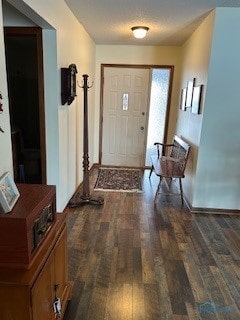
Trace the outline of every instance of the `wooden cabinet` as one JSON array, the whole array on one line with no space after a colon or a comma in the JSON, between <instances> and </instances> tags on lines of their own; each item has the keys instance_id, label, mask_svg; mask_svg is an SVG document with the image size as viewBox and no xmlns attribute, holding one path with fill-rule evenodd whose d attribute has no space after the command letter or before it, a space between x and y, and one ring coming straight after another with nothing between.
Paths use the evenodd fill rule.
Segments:
<instances>
[{"instance_id":1,"label":"wooden cabinet","mask_svg":"<svg viewBox=\"0 0 240 320\"><path fill-rule=\"evenodd\" d=\"M37 319L52 320L54 315L53 310L53 303L56 297L60 298L62 309L65 310L66 306L69 296L69 287L67 283L67 271L66 248L66 230L60 237L56 245L54 250L43 269L40 273L31 291L32 299L33 319Z\"/></svg>"},{"instance_id":2,"label":"wooden cabinet","mask_svg":"<svg viewBox=\"0 0 240 320\"><path fill-rule=\"evenodd\" d=\"M30 269L10 268L0 268L0 320L53 320L58 318L54 312L53 305L56 296L61 299L62 313L63 315L68 301L71 297L71 286L68 281L67 252L66 214L60 213L56 215L56 221L39 249L39 252Z\"/></svg>"},{"instance_id":3,"label":"wooden cabinet","mask_svg":"<svg viewBox=\"0 0 240 320\"><path fill-rule=\"evenodd\" d=\"M33 315L33 319L40 319L53 320L53 312L54 290L54 283L53 278L54 268L54 264L53 257L51 257L40 274L36 282L31 291L32 309Z\"/></svg>"},{"instance_id":4,"label":"wooden cabinet","mask_svg":"<svg viewBox=\"0 0 240 320\"><path fill-rule=\"evenodd\" d=\"M53 253L49 258L45 266L34 285L31 293L32 297L33 319L53 320L53 303L56 297L60 298L62 309L65 310L67 301L69 296L69 287L67 281L67 271L66 248L66 232L64 231L57 243L55 249ZM38 305L42 305L41 309Z\"/></svg>"}]
</instances>

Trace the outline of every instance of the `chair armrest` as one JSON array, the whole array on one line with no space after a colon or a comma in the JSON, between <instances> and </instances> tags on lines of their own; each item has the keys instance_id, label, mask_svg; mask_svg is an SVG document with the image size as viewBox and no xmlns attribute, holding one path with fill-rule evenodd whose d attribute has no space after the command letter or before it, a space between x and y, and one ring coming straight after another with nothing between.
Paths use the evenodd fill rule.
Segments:
<instances>
[{"instance_id":1,"label":"chair armrest","mask_svg":"<svg viewBox=\"0 0 240 320\"><path fill-rule=\"evenodd\" d=\"M156 142L153 144L159 146L159 145L168 147L173 146L175 145L171 144L166 144L158 142Z\"/></svg>"},{"instance_id":2,"label":"chair armrest","mask_svg":"<svg viewBox=\"0 0 240 320\"><path fill-rule=\"evenodd\" d=\"M164 151L164 148L171 147L174 145L172 144L166 144L158 142L155 142L154 145L157 146L157 155L159 160L160 156L160 152L159 147L161 146L162 147L162 151Z\"/></svg>"}]
</instances>

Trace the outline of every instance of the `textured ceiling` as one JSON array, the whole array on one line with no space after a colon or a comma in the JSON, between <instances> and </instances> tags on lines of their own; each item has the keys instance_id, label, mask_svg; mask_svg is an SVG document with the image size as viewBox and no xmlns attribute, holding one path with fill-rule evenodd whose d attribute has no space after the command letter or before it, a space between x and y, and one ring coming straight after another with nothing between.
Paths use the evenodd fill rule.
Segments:
<instances>
[{"instance_id":1,"label":"textured ceiling","mask_svg":"<svg viewBox=\"0 0 240 320\"><path fill-rule=\"evenodd\" d=\"M240 0L145 0L65 0L65 1L74 14L84 27L95 42L97 44L141 45L180 45L185 41L211 10L217 7L240 7ZM131 32L131 26L144 25L150 28L146 39L134 39Z\"/></svg>"}]
</instances>

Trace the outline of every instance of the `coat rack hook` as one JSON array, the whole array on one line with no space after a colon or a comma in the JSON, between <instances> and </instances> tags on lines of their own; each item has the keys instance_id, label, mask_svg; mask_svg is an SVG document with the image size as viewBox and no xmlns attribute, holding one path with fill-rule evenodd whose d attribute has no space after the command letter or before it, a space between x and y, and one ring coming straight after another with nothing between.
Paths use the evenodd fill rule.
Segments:
<instances>
[{"instance_id":1,"label":"coat rack hook","mask_svg":"<svg viewBox=\"0 0 240 320\"><path fill-rule=\"evenodd\" d=\"M83 85L81 86L77 80L77 86L80 88L84 89L85 83L84 85L84 81L82 81ZM88 82L87 85L86 84L87 88L88 89L89 89L93 87L94 82L93 80L91 85L88 85Z\"/></svg>"}]
</instances>

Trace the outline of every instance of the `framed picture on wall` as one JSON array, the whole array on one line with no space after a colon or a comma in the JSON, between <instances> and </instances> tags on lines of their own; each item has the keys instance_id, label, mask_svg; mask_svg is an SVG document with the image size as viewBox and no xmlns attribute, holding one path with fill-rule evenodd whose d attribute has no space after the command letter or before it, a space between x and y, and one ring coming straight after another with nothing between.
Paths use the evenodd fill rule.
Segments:
<instances>
[{"instance_id":1,"label":"framed picture on wall","mask_svg":"<svg viewBox=\"0 0 240 320\"><path fill-rule=\"evenodd\" d=\"M195 83L195 78L192 78L194 79L188 81L187 86L187 90L186 103L186 107L191 107L192 105L193 92L193 88Z\"/></svg>"},{"instance_id":2,"label":"framed picture on wall","mask_svg":"<svg viewBox=\"0 0 240 320\"><path fill-rule=\"evenodd\" d=\"M183 88L181 91L180 105L180 109L184 111L186 111L186 98L187 88Z\"/></svg>"},{"instance_id":3,"label":"framed picture on wall","mask_svg":"<svg viewBox=\"0 0 240 320\"><path fill-rule=\"evenodd\" d=\"M9 172L5 172L0 178L0 212L3 213L7 213L11 211L19 197L20 194L16 186L12 177Z\"/></svg>"},{"instance_id":4,"label":"framed picture on wall","mask_svg":"<svg viewBox=\"0 0 240 320\"><path fill-rule=\"evenodd\" d=\"M200 112L201 100L203 85L198 85L200 86L195 86L193 89L193 90L192 107L191 112L195 114L199 114Z\"/></svg>"}]
</instances>

